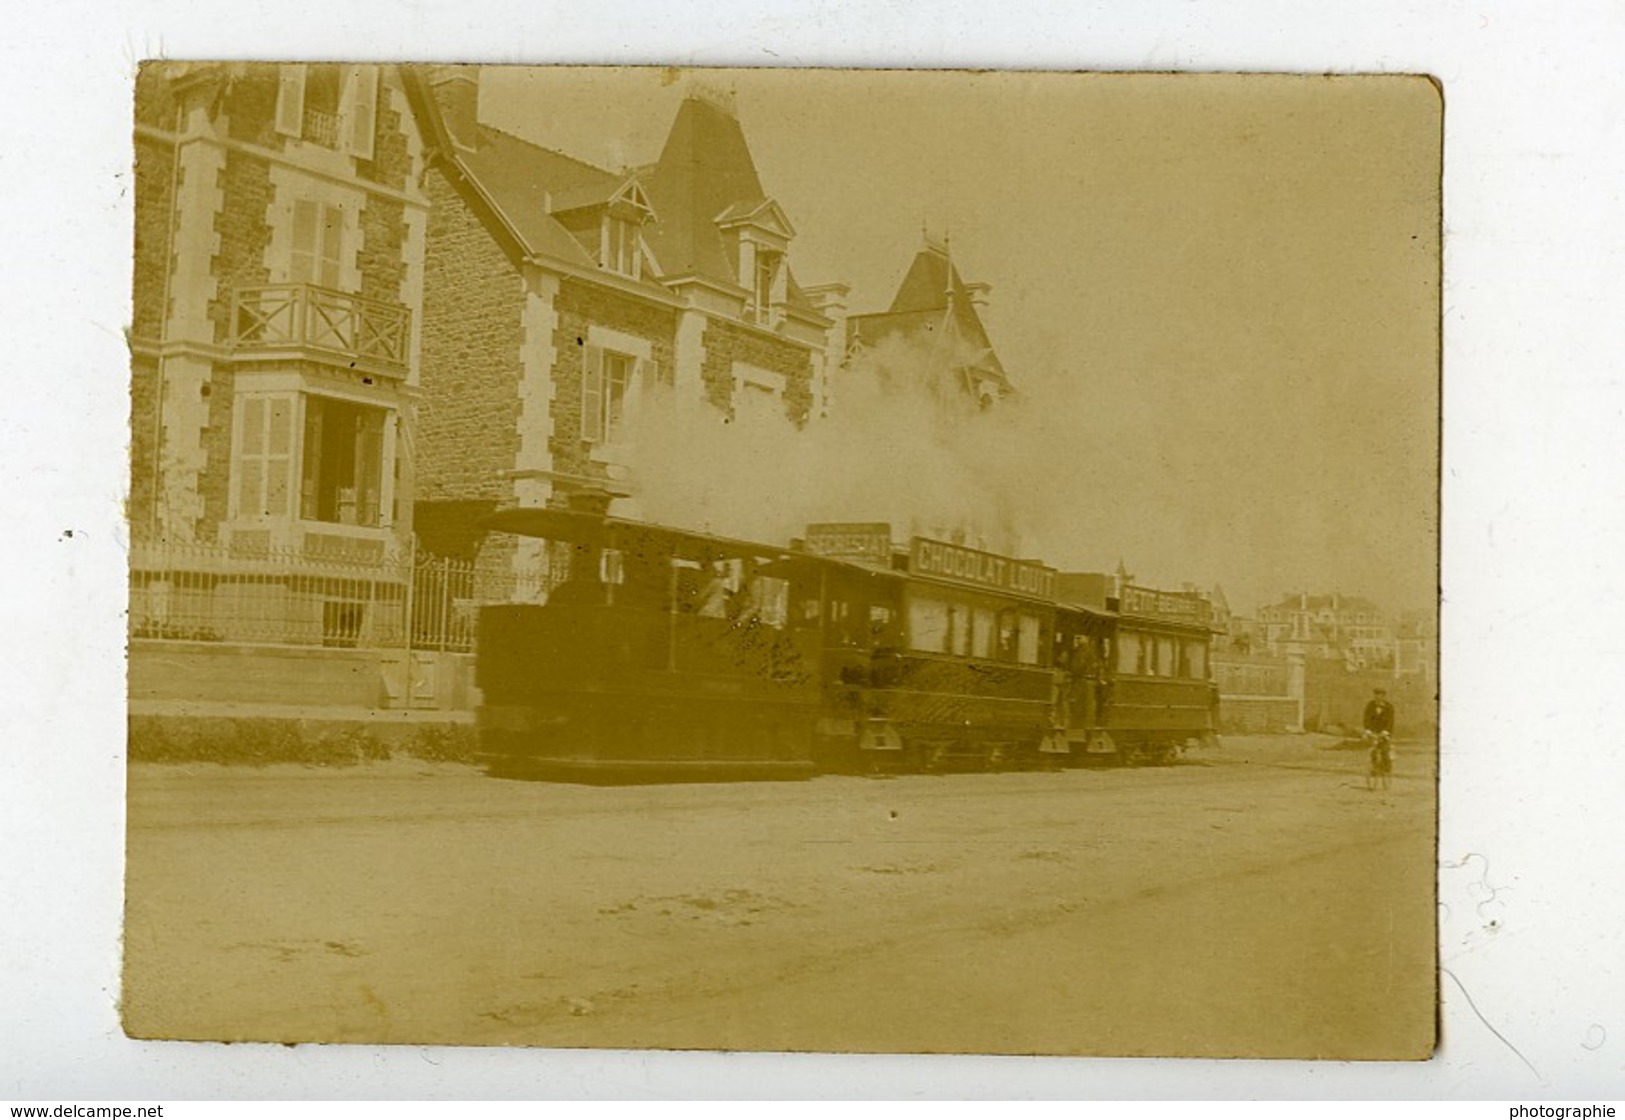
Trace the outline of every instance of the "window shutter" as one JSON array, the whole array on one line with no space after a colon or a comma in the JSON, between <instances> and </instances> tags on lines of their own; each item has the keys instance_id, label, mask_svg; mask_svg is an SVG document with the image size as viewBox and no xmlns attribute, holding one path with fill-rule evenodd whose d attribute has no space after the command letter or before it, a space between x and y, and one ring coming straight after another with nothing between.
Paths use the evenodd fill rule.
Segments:
<instances>
[{"instance_id":1,"label":"window shutter","mask_svg":"<svg viewBox=\"0 0 1625 1120\"><path fill-rule=\"evenodd\" d=\"M583 365L581 434L584 441L597 442L603 438L603 354L601 348L589 345L585 348Z\"/></svg>"},{"instance_id":2,"label":"window shutter","mask_svg":"<svg viewBox=\"0 0 1625 1120\"><path fill-rule=\"evenodd\" d=\"M349 153L361 159L370 160L374 155L378 86L378 69L373 66L353 66L347 72L345 95L347 103L343 114L346 127Z\"/></svg>"},{"instance_id":3,"label":"window shutter","mask_svg":"<svg viewBox=\"0 0 1625 1120\"><path fill-rule=\"evenodd\" d=\"M316 281L316 269L315 262L318 238L317 228L318 214L316 204L307 200L296 200L294 204L292 248L290 258L289 281L293 283L310 283Z\"/></svg>"},{"instance_id":4,"label":"window shutter","mask_svg":"<svg viewBox=\"0 0 1625 1120\"><path fill-rule=\"evenodd\" d=\"M340 285L340 264L344 225L343 210L339 206L324 205L322 209L324 219L320 242L320 274L317 282L325 287L337 289Z\"/></svg>"},{"instance_id":5,"label":"window shutter","mask_svg":"<svg viewBox=\"0 0 1625 1120\"><path fill-rule=\"evenodd\" d=\"M278 516L288 513L292 399L281 397L269 401L268 427L265 464L266 484L265 513Z\"/></svg>"},{"instance_id":6,"label":"window shutter","mask_svg":"<svg viewBox=\"0 0 1625 1120\"><path fill-rule=\"evenodd\" d=\"M277 132L295 138L300 137L302 131L306 70L304 64L287 64L280 67L280 77L275 118Z\"/></svg>"},{"instance_id":7,"label":"window shutter","mask_svg":"<svg viewBox=\"0 0 1625 1120\"><path fill-rule=\"evenodd\" d=\"M265 442L265 414L264 399L257 397L241 398L240 426L237 467L237 515L252 516L261 513L262 459Z\"/></svg>"}]
</instances>

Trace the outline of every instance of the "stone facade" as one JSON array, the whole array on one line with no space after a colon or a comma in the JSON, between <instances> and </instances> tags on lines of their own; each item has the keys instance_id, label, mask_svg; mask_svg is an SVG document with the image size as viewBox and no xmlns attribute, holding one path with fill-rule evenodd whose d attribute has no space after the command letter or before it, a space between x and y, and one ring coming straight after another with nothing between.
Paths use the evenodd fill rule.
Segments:
<instances>
[{"instance_id":1,"label":"stone facade","mask_svg":"<svg viewBox=\"0 0 1625 1120\"><path fill-rule=\"evenodd\" d=\"M756 237L771 260L782 263L789 234L781 210L763 196L737 121L720 109L684 103L659 167L615 174L477 123L477 71L436 66L416 72L406 86L430 148L426 188L432 202L427 237L422 403L418 439L417 523L435 550L517 573L546 563L535 547L479 540L479 515L501 506L556 506L603 512L617 496L637 497L631 426L612 432L611 391L631 395L658 385L705 402L736 421L735 387L749 375L762 405L775 395L786 419L799 426L810 421L830 350L829 321L798 292L784 267L770 291L749 291L731 271L741 259L740 238ZM668 239L658 275L648 231L658 227ZM693 176L663 172L667 168L699 168Z\"/></svg>"},{"instance_id":2,"label":"stone facade","mask_svg":"<svg viewBox=\"0 0 1625 1120\"><path fill-rule=\"evenodd\" d=\"M713 318L707 325L703 337L703 357L701 372L707 400L720 410L733 415L737 366L743 364L781 375L785 381L783 404L786 417L797 426L805 424L811 412L815 371L815 355L805 347L788 342L751 327Z\"/></svg>"},{"instance_id":3,"label":"stone facade","mask_svg":"<svg viewBox=\"0 0 1625 1120\"><path fill-rule=\"evenodd\" d=\"M519 362L523 341L524 283L512 263L439 172L431 170L425 185L430 200L425 257L422 396L418 416L417 504L481 501L493 508L512 499L511 476L519 438L517 430Z\"/></svg>"},{"instance_id":4,"label":"stone facade","mask_svg":"<svg viewBox=\"0 0 1625 1120\"><path fill-rule=\"evenodd\" d=\"M348 535L360 543L398 549L410 534L410 503L394 493L410 443L398 437L410 424L420 318L411 277L421 277L425 199L414 185L421 146L394 68L370 66L154 63L141 68L136 88L136 262L132 312L132 529L143 540L229 544L234 533L297 551L308 532ZM244 400L251 400L260 429L245 435ZM331 411L326 458L313 440ZM332 104L305 103L306 85L322 89Z\"/></svg>"},{"instance_id":5,"label":"stone facade","mask_svg":"<svg viewBox=\"0 0 1625 1120\"><path fill-rule=\"evenodd\" d=\"M617 291L570 279L561 284L555 305L558 324L553 337L556 361L552 368L554 384L553 435L550 443L556 471L594 479L607 479L607 464L593 457L593 446L582 433L583 407L584 356L595 326L646 342L655 376L669 378L675 359L676 312L671 307L649 303Z\"/></svg>"}]
</instances>

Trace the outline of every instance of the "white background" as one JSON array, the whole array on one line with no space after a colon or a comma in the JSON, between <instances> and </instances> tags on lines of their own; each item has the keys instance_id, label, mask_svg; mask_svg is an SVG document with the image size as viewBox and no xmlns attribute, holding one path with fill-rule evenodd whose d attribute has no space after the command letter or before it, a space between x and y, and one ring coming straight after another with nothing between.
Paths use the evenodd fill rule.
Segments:
<instances>
[{"instance_id":1,"label":"white background","mask_svg":"<svg viewBox=\"0 0 1625 1120\"><path fill-rule=\"evenodd\" d=\"M1625 767L1618 695L1625 686L1625 515L1622 186L1625 182L1625 9L1615 3L1235 3L857 3L850 0L583 5L531 2L143 2L75 3L10 7L0 101L0 212L5 326L0 452L5 643L0 680L0 1099L45 1101L297 1097L1378 1097L1542 1100L1620 1097L1625 1081ZM1432 1063L1392 1065L815 1057L154 1044L125 1041L115 1020L122 836L124 530L128 359L122 341L130 288L130 85L136 60L152 56L977 67L1431 72L1446 88L1442 944L1445 1043Z\"/></svg>"}]
</instances>

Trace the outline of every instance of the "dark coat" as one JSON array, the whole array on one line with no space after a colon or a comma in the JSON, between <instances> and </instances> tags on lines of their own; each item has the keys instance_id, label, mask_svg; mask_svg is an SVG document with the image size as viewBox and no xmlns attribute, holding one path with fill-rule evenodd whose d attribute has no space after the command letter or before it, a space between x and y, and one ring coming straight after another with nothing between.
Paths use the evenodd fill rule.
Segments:
<instances>
[{"instance_id":1,"label":"dark coat","mask_svg":"<svg viewBox=\"0 0 1625 1120\"><path fill-rule=\"evenodd\" d=\"M1363 726L1367 730L1375 733L1392 732L1395 712L1393 705L1385 699L1373 698L1366 706L1364 710Z\"/></svg>"}]
</instances>

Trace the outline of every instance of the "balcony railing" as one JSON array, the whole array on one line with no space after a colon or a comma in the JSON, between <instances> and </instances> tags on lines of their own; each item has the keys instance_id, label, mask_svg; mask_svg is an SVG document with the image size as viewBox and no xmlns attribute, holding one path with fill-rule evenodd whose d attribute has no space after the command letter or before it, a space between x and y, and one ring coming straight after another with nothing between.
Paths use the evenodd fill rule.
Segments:
<instances>
[{"instance_id":1,"label":"balcony railing","mask_svg":"<svg viewBox=\"0 0 1625 1120\"><path fill-rule=\"evenodd\" d=\"M309 355L345 364L353 363L396 376L406 374L411 316L409 308L307 284L284 284L237 289L234 297L231 344L239 352Z\"/></svg>"}]
</instances>

